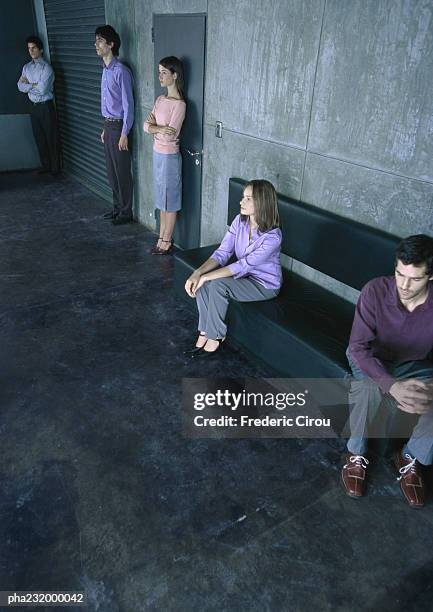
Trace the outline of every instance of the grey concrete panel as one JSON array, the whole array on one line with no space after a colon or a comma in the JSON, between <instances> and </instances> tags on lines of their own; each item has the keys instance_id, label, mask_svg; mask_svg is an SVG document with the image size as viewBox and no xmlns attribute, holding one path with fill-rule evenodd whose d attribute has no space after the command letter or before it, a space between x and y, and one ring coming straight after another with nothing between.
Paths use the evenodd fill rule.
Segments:
<instances>
[{"instance_id":1,"label":"grey concrete panel","mask_svg":"<svg viewBox=\"0 0 433 612\"><path fill-rule=\"evenodd\" d=\"M206 13L207 9L207 0L152 0L140 2L139 0L135 0L135 26L137 42L137 65L139 76L136 85L136 94L142 105L153 107L154 98L154 51L151 36L153 13L159 14L170 13Z\"/></svg>"},{"instance_id":2,"label":"grey concrete panel","mask_svg":"<svg viewBox=\"0 0 433 612\"><path fill-rule=\"evenodd\" d=\"M260 0L223 0L218 2L209 2L206 91L206 123L213 123L219 119L230 129L262 138L305 148L306 143L323 10L323 0L275 0L271 3Z\"/></svg>"},{"instance_id":3,"label":"grey concrete panel","mask_svg":"<svg viewBox=\"0 0 433 612\"><path fill-rule=\"evenodd\" d=\"M136 216L142 224L151 229L155 229L156 225L155 218L153 200L152 157L153 141L153 137L143 132L143 123L151 108L144 108L140 106L136 108L136 118L133 137L133 158L134 180L134 207Z\"/></svg>"},{"instance_id":4,"label":"grey concrete panel","mask_svg":"<svg viewBox=\"0 0 433 612\"><path fill-rule=\"evenodd\" d=\"M433 79L433 1L427 0L327 0L314 96L309 149L336 157L395 172L414 178L433 180Z\"/></svg>"},{"instance_id":5,"label":"grey concrete panel","mask_svg":"<svg viewBox=\"0 0 433 612\"><path fill-rule=\"evenodd\" d=\"M40 160L37 148L34 139L29 115L22 114L20 115L0 115L0 171L6 171L36 168L40 166Z\"/></svg>"},{"instance_id":6,"label":"grey concrete panel","mask_svg":"<svg viewBox=\"0 0 433 612\"><path fill-rule=\"evenodd\" d=\"M33 0L33 4L35 17L37 28L38 35L41 39L43 43L44 49L44 59L51 63L49 48L48 40L48 36L45 17L44 5L43 0Z\"/></svg>"},{"instance_id":7,"label":"grey concrete panel","mask_svg":"<svg viewBox=\"0 0 433 612\"><path fill-rule=\"evenodd\" d=\"M123 0L121 3L116 0L105 0L106 17L107 23L113 26L120 36L121 40L121 44L119 58L127 63L132 70L136 79L137 59L137 40L135 24L135 0Z\"/></svg>"},{"instance_id":8,"label":"grey concrete panel","mask_svg":"<svg viewBox=\"0 0 433 612\"><path fill-rule=\"evenodd\" d=\"M314 154L307 154L302 197L304 201L368 225L373 226L399 236L421 233L433 234L433 184L426 182L404 178L388 173L351 164Z\"/></svg>"},{"instance_id":9,"label":"grey concrete panel","mask_svg":"<svg viewBox=\"0 0 433 612\"><path fill-rule=\"evenodd\" d=\"M301 179L305 153L297 149L293 149L224 130L223 139L216 138L213 127L205 126L204 141L202 215L201 244L209 244L219 241L226 230L228 187L228 179L234 176L245 179L263 178L271 181L279 192L299 199Z\"/></svg>"},{"instance_id":10,"label":"grey concrete panel","mask_svg":"<svg viewBox=\"0 0 433 612\"><path fill-rule=\"evenodd\" d=\"M155 229L156 225L153 203L152 172L152 152L153 140L149 135L145 135L142 129L143 121L153 106L154 100L154 54L151 33L153 13L190 13L207 12L207 0L127 0L123 3L116 0L106 0L105 4L107 21L119 32L122 42L120 56L133 69L136 111L133 133L134 204L135 213L139 221L151 229Z\"/></svg>"}]
</instances>

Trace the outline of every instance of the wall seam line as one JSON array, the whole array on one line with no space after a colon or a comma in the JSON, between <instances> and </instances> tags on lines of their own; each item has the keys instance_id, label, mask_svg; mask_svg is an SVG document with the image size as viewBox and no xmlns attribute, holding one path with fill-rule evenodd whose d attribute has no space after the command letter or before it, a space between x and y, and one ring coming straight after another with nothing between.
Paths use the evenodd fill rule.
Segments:
<instances>
[{"instance_id":1,"label":"wall seam line","mask_svg":"<svg viewBox=\"0 0 433 612\"><path fill-rule=\"evenodd\" d=\"M316 59L316 63L314 75L309 117L308 123L306 143L305 147L305 151L304 162L302 170L300 192L300 200L303 201L304 183L304 178L308 152L308 148L310 135L315 92L318 68L319 61L322 44L322 39L324 24L326 8L327 4L327 0L324 0L322 15L322 19L319 38L319 41Z\"/></svg>"},{"instance_id":2,"label":"wall seam line","mask_svg":"<svg viewBox=\"0 0 433 612\"><path fill-rule=\"evenodd\" d=\"M225 127L222 130L232 134L246 137L263 142L298 151L305 152L306 155L313 155L340 162L391 176L418 182L429 185L433 185L433 180L422 179L412 176L402 174L385 169L367 165L353 160L333 156L328 154L313 150L307 150L299 146L285 143L278 141L263 138L229 128ZM214 124L209 122L205 122L206 127L214 128Z\"/></svg>"}]
</instances>

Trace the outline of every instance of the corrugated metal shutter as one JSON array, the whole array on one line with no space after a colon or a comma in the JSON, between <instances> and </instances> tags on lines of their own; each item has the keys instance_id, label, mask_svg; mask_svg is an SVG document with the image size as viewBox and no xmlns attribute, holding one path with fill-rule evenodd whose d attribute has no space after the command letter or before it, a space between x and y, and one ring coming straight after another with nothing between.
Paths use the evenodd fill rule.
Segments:
<instances>
[{"instance_id":1,"label":"corrugated metal shutter","mask_svg":"<svg viewBox=\"0 0 433 612\"><path fill-rule=\"evenodd\" d=\"M96 54L94 46L94 31L97 26L105 24L105 11L104 0L44 0L45 14L51 62L55 73L55 92L65 171L74 175L80 180L106 199L111 200L112 194L107 181L103 146L100 142L100 135L102 124L100 109L100 86L102 63Z\"/></svg>"}]
</instances>

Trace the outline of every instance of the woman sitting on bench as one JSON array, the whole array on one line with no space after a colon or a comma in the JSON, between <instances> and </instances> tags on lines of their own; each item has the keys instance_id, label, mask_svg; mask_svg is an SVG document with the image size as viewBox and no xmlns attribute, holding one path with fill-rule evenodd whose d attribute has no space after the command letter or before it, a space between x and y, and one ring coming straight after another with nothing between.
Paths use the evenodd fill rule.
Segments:
<instances>
[{"instance_id":1,"label":"woman sitting on bench","mask_svg":"<svg viewBox=\"0 0 433 612\"><path fill-rule=\"evenodd\" d=\"M225 319L230 298L240 302L260 301L272 299L278 295L282 280L280 257L282 236L280 228L276 191L271 183L265 180L252 180L245 187L240 205L240 214L236 216L218 249L189 277L185 284L185 290L190 297L196 298L199 315L198 329L199 334L195 347L185 353L197 357L214 355L225 338L227 329ZM237 260L233 263L225 265L234 254Z\"/></svg>"}]
</instances>

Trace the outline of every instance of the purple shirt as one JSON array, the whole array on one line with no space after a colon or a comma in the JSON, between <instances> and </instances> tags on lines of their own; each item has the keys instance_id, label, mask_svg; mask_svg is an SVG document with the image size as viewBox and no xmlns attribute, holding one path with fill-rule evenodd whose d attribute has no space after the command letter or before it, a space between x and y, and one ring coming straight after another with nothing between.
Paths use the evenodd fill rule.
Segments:
<instances>
[{"instance_id":1,"label":"purple shirt","mask_svg":"<svg viewBox=\"0 0 433 612\"><path fill-rule=\"evenodd\" d=\"M426 301L410 312L400 302L397 291L395 277L378 277L367 283L362 290L357 304L349 344L350 353L353 360L365 374L377 383L387 393L396 379L388 373L384 363L397 364L407 361L431 360L433 353L433 283L429 283L428 288L429 292Z\"/></svg>"},{"instance_id":2,"label":"purple shirt","mask_svg":"<svg viewBox=\"0 0 433 612\"><path fill-rule=\"evenodd\" d=\"M129 69L115 57L114 57L108 66L104 65L101 83L101 112L104 117L116 119L123 119L122 135L128 135L134 120L134 105L132 83L132 75Z\"/></svg>"},{"instance_id":3,"label":"purple shirt","mask_svg":"<svg viewBox=\"0 0 433 612\"><path fill-rule=\"evenodd\" d=\"M238 260L228 266L235 279L248 276L268 289L277 289L281 287L282 279L280 257L280 252L282 237L281 230L277 228L263 232L253 229L251 242L249 236L249 222L241 220L241 215L237 215L231 225L219 247L210 257L217 261L221 267L225 266L231 256L235 254Z\"/></svg>"}]
</instances>

